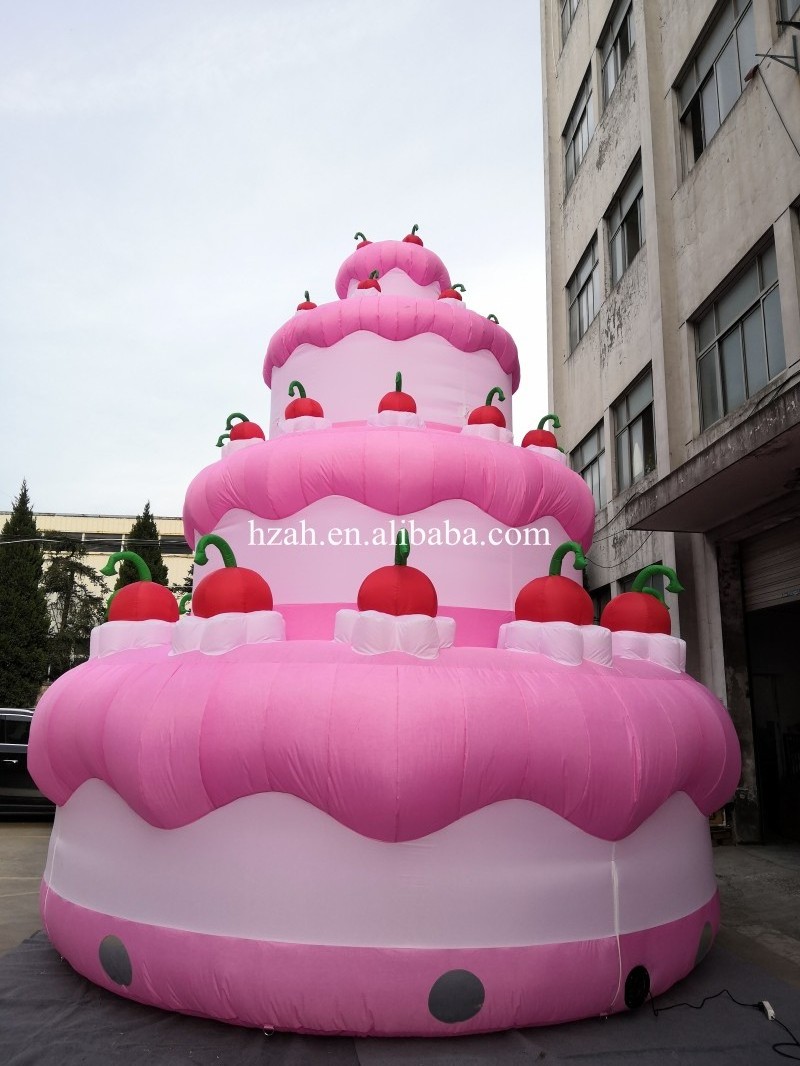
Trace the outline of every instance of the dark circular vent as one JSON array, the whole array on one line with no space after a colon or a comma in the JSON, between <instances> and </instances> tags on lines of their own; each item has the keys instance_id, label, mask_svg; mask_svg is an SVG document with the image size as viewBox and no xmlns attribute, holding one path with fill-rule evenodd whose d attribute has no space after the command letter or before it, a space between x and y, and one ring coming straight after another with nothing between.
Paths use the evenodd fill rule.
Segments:
<instances>
[{"instance_id":1,"label":"dark circular vent","mask_svg":"<svg viewBox=\"0 0 800 1066\"><path fill-rule=\"evenodd\" d=\"M465 1021L475 1016L482 1008L485 997L484 986L477 976L467 970L453 970L442 975L432 986L429 996L429 1012L438 1020L450 1024Z\"/></svg>"},{"instance_id":2,"label":"dark circular vent","mask_svg":"<svg viewBox=\"0 0 800 1066\"><path fill-rule=\"evenodd\" d=\"M132 964L126 947L118 937L109 934L102 941L99 948L99 956L100 962L105 972L114 983L124 986L130 985L132 980Z\"/></svg>"},{"instance_id":3,"label":"dark circular vent","mask_svg":"<svg viewBox=\"0 0 800 1066\"><path fill-rule=\"evenodd\" d=\"M650 991L650 976L645 966L636 966L629 972L625 983L624 998L626 1006L630 1009L638 1008L644 1003Z\"/></svg>"}]
</instances>

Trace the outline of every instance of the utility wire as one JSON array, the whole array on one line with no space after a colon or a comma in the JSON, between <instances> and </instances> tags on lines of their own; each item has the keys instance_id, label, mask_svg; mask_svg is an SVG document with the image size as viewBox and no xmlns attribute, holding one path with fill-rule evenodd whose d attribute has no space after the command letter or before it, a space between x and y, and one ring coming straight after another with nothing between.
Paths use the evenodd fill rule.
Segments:
<instances>
[{"instance_id":1,"label":"utility wire","mask_svg":"<svg viewBox=\"0 0 800 1066\"><path fill-rule=\"evenodd\" d=\"M800 157L800 148L794 139L775 101L765 77L764 73L761 69L761 63L759 63L758 68L762 81L775 111L798 156ZM766 58L774 58L770 56Z\"/></svg>"}]
</instances>

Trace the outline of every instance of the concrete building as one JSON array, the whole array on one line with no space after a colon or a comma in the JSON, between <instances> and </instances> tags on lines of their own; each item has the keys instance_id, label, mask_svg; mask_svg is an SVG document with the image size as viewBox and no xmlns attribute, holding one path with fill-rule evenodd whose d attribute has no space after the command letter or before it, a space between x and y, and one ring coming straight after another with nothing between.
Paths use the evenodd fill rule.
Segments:
<instances>
[{"instance_id":1,"label":"concrete building","mask_svg":"<svg viewBox=\"0 0 800 1066\"><path fill-rule=\"evenodd\" d=\"M800 836L800 634L800 73L800 0L541 0L546 176L549 385L551 407L562 419L560 442L595 493L598 511L588 582L598 609L650 562L675 567L687 592L670 597L674 631L688 640L688 669L727 703L742 742L743 774L735 805L735 830L740 841Z\"/></svg>"},{"instance_id":2,"label":"concrete building","mask_svg":"<svg viewBox=\"0 0 800 1066\"><path fill-rule=\"evenodd\" d=\"M34 516L40 533L54 532L81 540L87 549L86 563L100 570L112 553L123 550L136 551L136 546L128 535L137 516L120 516L38 513ZM164 562L167 567L170 584L182 585L188 575L192 560L192 553L183 534L182 518L153 516L159 532L159 541ZM0 529L10 516L10 511L0 511ZM114 580L109 580L109 586L113 587Z\"/></svg>"}]
</instances>

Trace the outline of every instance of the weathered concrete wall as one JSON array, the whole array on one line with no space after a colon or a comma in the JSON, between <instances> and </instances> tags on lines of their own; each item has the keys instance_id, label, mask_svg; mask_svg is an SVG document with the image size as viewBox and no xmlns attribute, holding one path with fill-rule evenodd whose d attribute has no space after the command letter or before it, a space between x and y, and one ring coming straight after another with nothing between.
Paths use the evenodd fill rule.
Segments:
<instances>
[{"instance_id":1,"label":"weathered concrete wall","mask_svg":"<svg viewBox=\"0 0 800 1066\"><path fill-rule=\"evenodd\" d=\"M688 591L672 603L673 626L688 642L688 668L729 706L743 745L744 771L736 805L739 839L758 840L760 834L737 545L717 544L704 534L628 531L626 505L715 440L723 448L725 436L755 410L768 412L772 389L791 386L800 365L800 78L771 59L764 61L695 165L687 166L676 86L716 6L716 0L633 0L636 43L604 113L601 109L599 38L612 6L611 0L581 0L566 43L561 49L558 2L542 2L543 78L545 89L549 376L551 406L562 418L561 444L568 451L603 420L609 502L597 516L588 578L591 589L611 583L657 559L676 567ZM690 319L770 232L775 236L787 370L752 401L701 434L698 408L695 333ZM653 372L657 470L623 493L616 493L612 404L649 362ZM611 287L604 216L638 150L642 160L646 242L618 286ZM595 232L602 276L600 311L574 352L569 352L565 285ZM590 62L593 74L596 129L572 189L565 196L562 132ZM790 52L790 36L777 28L775 0L753 0L757 52Z\"/></svg>"}]
</instances>

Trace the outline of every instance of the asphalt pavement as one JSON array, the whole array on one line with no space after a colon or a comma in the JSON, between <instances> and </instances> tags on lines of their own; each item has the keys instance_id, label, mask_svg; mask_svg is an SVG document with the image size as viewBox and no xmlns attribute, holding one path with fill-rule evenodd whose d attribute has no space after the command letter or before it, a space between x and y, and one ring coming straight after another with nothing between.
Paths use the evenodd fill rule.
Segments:
<instances>
[{"instance_id":1,"label":"asphalt pavement","mask_svg":"<svg viewBox=\"0 0 800 1066\"><path fill-rule=\"evenodd\" d=\"M46 860L52 821L35 821L21 822L1 821L0 826L0 957L41 928L38 903L39 886Z\"/></svg>"}]
</instances>

